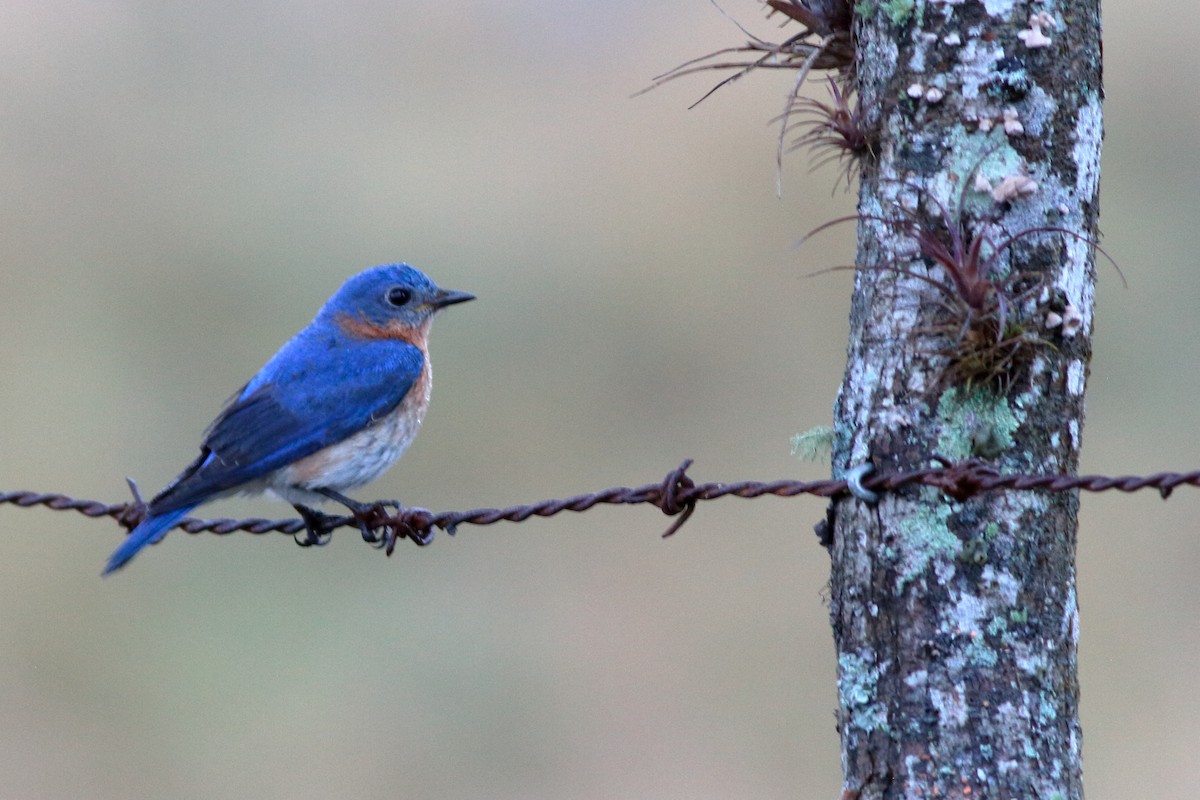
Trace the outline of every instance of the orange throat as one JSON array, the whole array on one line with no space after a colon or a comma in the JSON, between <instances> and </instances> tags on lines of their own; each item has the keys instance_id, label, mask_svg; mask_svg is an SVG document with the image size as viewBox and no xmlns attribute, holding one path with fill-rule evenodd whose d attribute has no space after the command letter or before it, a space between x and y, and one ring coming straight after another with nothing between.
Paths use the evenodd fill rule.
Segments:
<instances>
[{"instance_id":1,"label":"orange throat","mask_svg":"<svg viewBox=\"0 0 1200 800\"><path fill-rule=\"evenodd\" d=\"M360 317L342 315L337 318L336 322L341 329L352 337L365 340L396 340L405 342L424 350L428 335L431 319L418 326L413 326L398 322L381 325L370 322Z\"/></svg>"}]
</instances>

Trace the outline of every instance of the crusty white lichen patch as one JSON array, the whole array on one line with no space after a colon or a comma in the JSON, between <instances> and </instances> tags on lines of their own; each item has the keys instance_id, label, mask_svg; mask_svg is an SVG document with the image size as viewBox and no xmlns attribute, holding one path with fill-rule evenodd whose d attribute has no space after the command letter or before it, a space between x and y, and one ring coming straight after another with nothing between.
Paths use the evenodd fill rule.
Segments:
<instances>
[{"instance_id":1,"label":"crusty white lichen patch","mask_svg":"<svg viewBox=\"0 0 1200 800\"><path fill-rule=\"evenodd\" d=\"M929 694L930 703L937 712L944 727L961 727L967 724L969 717L969 708L966 700L967 694L964 684L956 684L950 691L943 691L937 688L931 688Z\"/></svg>"},{"instance_id":2,"label":"crusty white lichen patch","mask_svg":"<svg viewBox=\"0 0 1200 800\"><path fill-rule=\"evenodd\" d=\"M1069 395L1074 396L1082 396L1085 390L1086 376L1086 370L1084 362L1079 359L1074 359L1067 365L1066 386Z\"/></svg>"},{"instance_id":3,"label":"crusty white lichen patch","mask_svg":"<svg viewBox=\"0 0 1200 800\"><path fill-rule=\"evenodd\" d=\"M1032 137L1041 138L1049 136L1051 132L1051 124L1058 111L1060 103L1058 99L1037 85L1033 85L1029 89L1025 97L1020 104L1020 110L1018 114L1025 134Z\"/></svg>"},{"instance_id":4,"label":"crusty white lichen patch","mask_svg":"<svg viewBox=\"0 0 1200 800\"><path fill-rule=\"evenodd\" d=\"M1015 4L1014 0L983 0L983 4L988 15L994 17L999 17L1007 19L1014 11Z\"/></svg>"},{"instance_id":5,"label":"crusty white lichen patch","mask_svg":"<svg viewBox=\"0 0 1200 800\"><path fill-rule=\"evenodd\" d=\"M1078 645L1079 633L1079 613L1075 588L1073 585L1069 587L1067 600L1064 606L1063 616L1060 634L1063 639L1069 638L1076 649Z\"/></svg>"},{"instance_id":6,"label":"crusty white lichen patch","mask_svg":"<svg viewBox=\"0 0 1200 800\"><path fill-rule=\"evenodd\" d=\"M1090 200L1095 194L1099 185L1101 161L1099 144L1103 129L1102 109L1099 97L1093 93L1079 109L1074 132L1075 145L1072 150L1072 155L1076 169L1076 193L1081 200Z\"/></svg>"},{"instance_id":7,"label":"crusty white lichen patch","mask_svg":"<svg viewBox=\"0 0 1200 800\"><path fill-rule=\"evenodd\" d=\"M1066 257L1060 271L1057 283L1078 317L1073 324L1076 331L1082 331L1086 336L1091 332L1095 289L1091 261L1094 246L1092 242L1076 237L1064 237L1065 253Z\"/></svg>"},{"instance_id":8,"label":"crusty white lichen patch","mask_svg":"<svg viewBox=\"0 0 1200 800\"><path fill-rule=\"evenodd\" d=\"M989 613L989 603L982 598L964 591L949 608L945 620L949 628L946 632L960 636L978 634L981 619L985 618Z\"/></svg>"},{"instance_id":9,"label":"crusty white lichen patch","mask_svg":"<svg viewBox=\"0 0 1200 800\"><path fill-rule=\"evenodd\" d=\"M1000 597L1007 606L1011 607L1015 606L1021 589L1021 583L1010 573L1003 570L998 570L989 564L983 568L981 575L982 582L992 587L993 591Z\"/></svg>"},{"instance_id":10,"label":"crusty white lichen patch","mask_svg":"<svg viewBox=\"0 0 1200 800\"><path fill-rule=\"evenodd\" d=\"M994 79L997 62L1004 57L1003 47L996 41L986 41L976 38L970 38L958 53L959 65L955 73L960 83L960 94L966 100L976 100L981 95L981 86Z\"/></svg>"}]
</instances>

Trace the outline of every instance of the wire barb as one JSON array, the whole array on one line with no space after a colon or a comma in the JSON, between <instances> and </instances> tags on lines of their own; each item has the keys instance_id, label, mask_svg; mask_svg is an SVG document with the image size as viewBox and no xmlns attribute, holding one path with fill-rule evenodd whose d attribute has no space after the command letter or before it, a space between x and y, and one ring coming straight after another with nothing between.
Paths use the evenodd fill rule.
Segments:
<instances>
[{"instance_id":1,"label":"wire barb","mask_svg":"<svg viewBox=\"0 0 1200 800\"><path fill-rule=\"evenodd\" d=\"M664 514L678 517L662 535L664 539L674 535L688 520L696 509L696 499L680 501L680 493L686 494L695 490L695 483L686 474L686 470L693 464L693 459L686 459L674 470L665 477L660 489L660 507Z\"/></svg>"}]
</instances>

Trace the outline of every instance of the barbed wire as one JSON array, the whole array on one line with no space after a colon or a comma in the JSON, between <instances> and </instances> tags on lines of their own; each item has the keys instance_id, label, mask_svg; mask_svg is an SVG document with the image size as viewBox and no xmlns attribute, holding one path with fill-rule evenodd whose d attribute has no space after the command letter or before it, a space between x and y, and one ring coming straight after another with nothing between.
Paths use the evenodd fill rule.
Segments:
<instances>
[{"instance_id":1,"label":"barbed wire","mask_svg":"<svg viewBox=\"0 0 1200 800\"><path fill-rule=\"evenodd\" d=\"M331 517L326 530L353 526L363 531L364 538L385 548L389 557L399 538L409 538L421 546L431 542L435 527L453 535L460 525L489 525L502 521L521 522L533 517L550 517L565 511L583 512L599 505L653 505L675 520L661 536L670 537L690 518L698 503L728 497L751 499L765 496L788 497L803 495L832 498L851 492L846 479L830 479L806 482L794 480L696 483L686 474L692 463L689 458L667 474L662 481L633 488L619 487L531 504L436 513L423 508L405 507L390 513L385 504L376 504L361 516ZM1162 472L1147 476L1125 476L1001 473L986 462L976 459L908 471L876 472L861 480L861 487L874 492L893 491L911 485L931 486L958 501L993 490L1044 491L1133 492L1149 488L1157 489L1165 500L1177 486L1200 487L1200 472ZM115 504L73 498L62 494L24 491L0 492L0 505L9 504L22 508L35 507L75 511L92 518L110 517L130 531L146 517L146 506L132 486L135 501ZM189 533L211 532L220 536L240 531L256 534L279 532L295 536L308 530L301 519L186 519L175 526ZM298 543L307 545L322 543L297 538ZM375 539L368 538L367 531L380 531Z\"/></svg>"}]
</instances>

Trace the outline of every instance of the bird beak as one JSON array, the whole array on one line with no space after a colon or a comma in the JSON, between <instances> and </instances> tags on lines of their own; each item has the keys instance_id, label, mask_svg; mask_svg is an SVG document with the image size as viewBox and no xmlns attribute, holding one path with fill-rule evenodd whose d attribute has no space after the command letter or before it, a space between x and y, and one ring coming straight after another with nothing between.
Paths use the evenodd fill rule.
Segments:
<instances>
[{"instance_id":1,"label":"bird beak","mask_svg":"<svg viewBox=\"0 0 1200 800\"><path fill-rule=\"evenodd\" d=\"M441 289L434 298L430 304L436 311L450 305L466 302L475 299L475 295L465 292Z\"/></svg>"}]
</instances>

